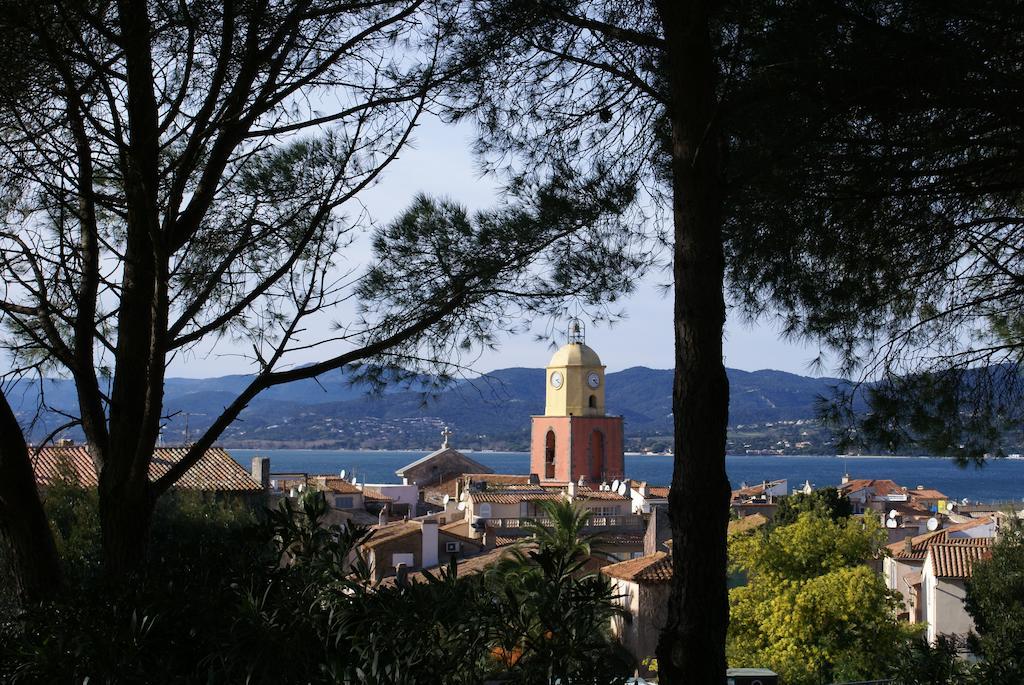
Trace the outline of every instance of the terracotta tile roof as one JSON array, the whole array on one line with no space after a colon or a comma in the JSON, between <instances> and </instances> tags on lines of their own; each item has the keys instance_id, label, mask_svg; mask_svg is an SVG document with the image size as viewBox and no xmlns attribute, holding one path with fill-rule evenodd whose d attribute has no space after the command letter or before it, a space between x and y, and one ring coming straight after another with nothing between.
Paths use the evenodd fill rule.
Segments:
<instances>
[{"instance_id":1,"label":"terracotta tile roof","mask_svg":"<svg viewBox=\"0 0 1024 685\"><path fill-rule=\"evenodd\" d=\"M494 534L494 543L496 547L500 547L518 543L522 543L531 537L531 535L525 531L519 532L513 532L509 530L503 530L501 534Z\"/></svg>"},{"instance_id":2,"label":"terracotta tile roof","mask_svg":"<svg viewBox=\"0 0 1024 685\"><path fill-rule=\"evenodd\" d=\"M457 560L457 576L462 577L476 575L486 570L512 554L512 549L506 548L497 548ZM436 578L440 575L441 571L447 569L448 562L431 568L409 573L408 578L410 582L426 582L425 570ZM386 586L393 586L396 582L396 578L390 577L384 579L380 584ZM536 547L528 544L519 548L525 553Z\"/></svg>"},{"instance_id":3,"label":"terracotta tile roof","mask_svg":"<svg viewBox=\"0 0 1024 685\"><path fill-rule=\"evenodd\" d=\"M974 562L991 557L991 538L959 538L940 543L930 545L928 551L934 575L939 578L971 578Z\"/></svg>"},{"instance_id":4,"label":"terracotta tile roof","mask_svg":"<svg viewBox=\"0 0 1024 685\"><path fill-rule=\"evenodd\" d=\"M454 477L435 484L420 486L420 490L425 494L425 498L429 500L435 499L439 502L442 500L444 495L448 495L452 498L455 498L459 479L459 477Z\"/></svg>"},{"instance_id":5,"label":"terracotta tile roof","mask_svg":"<svg viewBox=\"0 0 1024 685\"><path fill-rule=\"evenodd\" d=\"M421 525L413 521L398 521L375 527L369 540L362 546L372 549L383 544L422 533L422 529Z\"/></svg>"},{"instance_id":6,"label":"terracotta tile roof","mask_svg":"<svg viewBox=\"0 0 1024 685\"><path fill-rule=\"evenodd\" d=\"M670 486L648 486L648 497L661 498L667 498L669 494L670 490Z\"/></svg>"},{"instance_id":7,"label":"terracotta tile roof","mask_svg":"<svg viewBox=\"0 0 1024 685\"><path fill-rule=\"evenodd\" d=\"M885 479L854 479L845 484L840 485L838 489L841 493L849 494L866 489L871 489L875 495L882 496L893 494L901 494L906 492L906 489L891 480Z\"/></svg>"},{"instance_id":8,"label":"terracotta tile roof","mask_svg":"<svg viewBox=\"0 0 1024 685\"><path fill-rule=\"evenodd\" d=\"M893 558L903 561L923 561L927 553L928 547L933 544L949 542L959 540L986 539L984 538L963 538L949 537L950 533L966 531L976 527L990 524L992 520L986 517L949 526L943 529L910 538L911 544L909 550L905 540L892 543L886 546L892 553Z\"/></svg>"},{"instance_id":9,"label":"terracotta tile roof","mask_svg":"<svg viewBox=\"0 0 1024 685\"><path fill-rule=\"evenodd\" d=\"M477 468L482 472L488 472L488 467L468 457L464 454L453 448L449 447L443 447L415 461L400 468L395 471L396 475L400 477L404 477L406 473L435 459L447 456L453 457L471 468Z\"/></svg>"},{"instance_id":10,"label":"terracotta tile roof","mask_svg":"<svg viewBox=\"0 0 1024 685\"><path fill-rule=\"evenodd\" d=\"M644 541L644 532L600 532L596 533L598 539L602 546L642 546Z\"/></svg>"},{"instance_id":11,"label":"terracotta tile roof","mask_svg":"<svg viewBox=\"0 0 1024 685\"><path fill-rule=\"evenodd\" d=\"M550 491L533 489L520 491L510 490L470 492L469 497L474 503L486 503L513 504L530 501L555 501L562 498L562 491Z\"/></svg>"},{"instance_id":12,"label":"terracotta tile roof","mask_svg":"<svg viewBox=\"0 0 1024 685\"><path fill-rule=\"evenodd\" d=\"M588 487L578 487L576 500L611 500L624 501L632 498L619 494L613 491L604 491L592 489Z\"/></svg>"},{"instance_id":13,"label":"terracotta tile roof","mask_svg":"<svg viewBox=\"0 0 1024 685\"><path fill-rule=\"evenodd\" d=\"M388 503L394 501L394 499L382 494L382 491L378 488L364 486L361 490L364 496L364 500L372 502L384 502Z\"/></svg>"},{"instance_id":14,"label":"terracotta tile roof","mask_svg":"<svg viewBox=\"0 0 1024 685\"><path fill-rule=\"evenodd\" d=\"M469 527L469 522L464 519L439 526L439 533L456 538L468 543L483 547L483 540L471 537Z\"/></svg>"},{"instance_id":15,"label":"terracotta tile roof","mask_svg":"<svg viewBox=\"0 0 1024 685\"><path fill-rule=\"evenodd\" d=\"M912 500L907 502L892 502L887 504L884 512L886 515L889 511L894 510L900 515L905 516L924 518L928 518L932 516L931 510L921 503Z\"/></svg>"},{"instance_id":16,"label":"terracotta tile roof","mask_svg":"<svg viewBox=\"0 0 1024 685\"><path fill-rule=\"evenodd\" d=\"M775 480L744 487L732 491L732 498L735 499L745 497L751 497L764 494L767 489L777 486L784 482L783 480Z\"/></svg>"},{"instance_id":17,"label":"terracotta tile roof","mask_svg":"<svg viewBox=\"0 0 1024 685\"><path fill-rule=\"evenodd\" d=\"M911 498L944 500L948 499L946 495L937 490L933 489L920 488L918 489L911 489L906 492Z\"/></svg>"},{"instance_id":18,"label":"terracotta tile roof","mask_svg":"<svg viewBox=\"0 0 1024 685\"><path fill-rule=\"evenodd\" d=\"M484 482L497 484L526 485L530 483L530 475L513 474L475 473L462 474L461 478L473 482Z\"/></svg>"},{"instance_id":19,"label":"terracotta tile roof","mask_svg":"<svg viewBox=\"0 0 1024 685\"><path fill-rule=\"evenodd\" d=\"M258 492L262 490L260 484L222 448L209 448L197 463L178 480L174 487L183 489L222 492ZM44 487L53 483L65 464L77 475L80 484L84 487L96 487L98 482L94 465L86 447L82 445L42 447L32 461L37 484ZM148 467L150 480L156 480L187 454L187 448L157 447Z\"/></svg>"},{"instance_id":20,"label":"terracotta tile roof","mask_svg":"<svg viewBox=\"0 0 1024 685\"><path fill-rule=\"evenodd\" d=\"M759 528L769 522L768 518L762 514L755 513L730 522L729 521L727 534L730 536L747 532Z\"/></svg>"},{"instance_id":21,"label":"terracotta tile roof","mask_svg":"<svg viewBox=\"0 0 1024 685\"><path fill-rule=\"evenodd\" d=\"M672 570L671 555L660 551L649 555L612 564L603 567L600 572L611 577L643 584L650 584L670 582L672 578Z\"/></svg>"},{"instance_id":22,"label":"terracotta tile roof","mask_svg":"<svg viewBox=\"0 0 1024 685\"><path fill-rule=\"evenodd\" d=\"M363 494L363 491L348 481L339 477L326 477L320 476L315 479L325 490L340 494Z\"/></svg>"}]
</instances>

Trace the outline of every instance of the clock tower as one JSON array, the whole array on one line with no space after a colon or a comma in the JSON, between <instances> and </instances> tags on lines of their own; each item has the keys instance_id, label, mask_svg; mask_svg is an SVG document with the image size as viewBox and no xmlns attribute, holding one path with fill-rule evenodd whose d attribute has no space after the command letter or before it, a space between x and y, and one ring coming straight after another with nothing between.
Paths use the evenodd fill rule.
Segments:
<instances>
[{"instance_id":1,"label":"clock tower","mask_svg":"<svg viewBox=\"0 0 1024 685\"><path fill-rule=\"evenodd\" d=\"M624 470L622 418L605 413L605 368L596 352L585 344L583 324L574 318L570 323L567 344L555 352L545 372L546 398L544 415L532 417L531 444L531 473L536 474L542 482L565 482L583 480L592 483L622 479Z\"/></svg>"}]
</instances>

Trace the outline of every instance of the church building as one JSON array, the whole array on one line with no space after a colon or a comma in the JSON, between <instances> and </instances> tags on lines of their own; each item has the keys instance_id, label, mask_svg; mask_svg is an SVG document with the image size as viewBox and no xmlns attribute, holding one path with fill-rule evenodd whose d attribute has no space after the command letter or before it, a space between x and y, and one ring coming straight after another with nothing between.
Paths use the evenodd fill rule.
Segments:
<instances>
[{"instance_id":1,"label":"church building","mask_svg":"<svg viewBox=\"0 0 1024 685\"><path fill-rule=\"evenodd\" d=\"M623 417L607 415L605 409L605 368L596 352L585 344L583 325L579 320L570 322L568 343L555 353L546 369L546 402L544 415L532 417L531 444L531 473L537 475L542 483L562 483L584 481L590 483L610 482L624 477L623 435Z\"/></svg>"}]
</instances>

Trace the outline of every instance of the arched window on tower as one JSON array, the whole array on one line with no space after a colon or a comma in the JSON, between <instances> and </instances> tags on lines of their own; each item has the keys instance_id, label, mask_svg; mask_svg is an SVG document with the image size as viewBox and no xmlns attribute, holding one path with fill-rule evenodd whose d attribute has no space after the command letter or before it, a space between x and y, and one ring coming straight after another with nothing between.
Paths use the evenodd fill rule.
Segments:
<instances>
[{"instance_id":1,"label":"arched window on tower","mask_svg":"<svg viewBox=\"0 0 1024 685\"><path fill-rule=\"evenodd\" d=\"M590 479L595 482L600 482L605 480L605 441L603 432L596 430L592 432L590 443L591 452L590 475Z\"/></svg>"},{"instance_id":2,"label":"arched window on tower","mask_svg":"<svg viewBox=\"0 0 1024 685\"><path fill-rule=\"evenodd\" d=\"M591 408L595 408L597 407L597 403L596 396L594 395L590 395L589 398L589 407Z\"/></svg>"},{"instance_id":3,"label":"arched window on tower","mask_svg":"<svg viewBox=\"0 0 1024 685\"><path fill-rule=\"evenodd\" d=\"M546 435L545 448L545 479L555 479L555 431L549 430Z\"/></svg>"}]
</instances>

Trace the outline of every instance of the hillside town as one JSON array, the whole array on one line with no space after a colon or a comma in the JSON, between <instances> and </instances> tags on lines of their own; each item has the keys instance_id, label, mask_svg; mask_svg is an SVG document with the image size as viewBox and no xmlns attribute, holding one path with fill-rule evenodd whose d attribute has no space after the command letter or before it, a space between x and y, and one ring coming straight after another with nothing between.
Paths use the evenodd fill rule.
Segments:
<instances>
[{"instance_id":1,"label":"hillside town","mask_svg":"<svg viewBox=\"0 0 1024 685\"><path fill-rule=\"evenodd\" d=\"M450 573L462 577L483 573L519 551L536 546L531 525L553 526L546 504L567 503L586 514L582 535L593 536L594 548L579 572L598 573L609 581L622 612L611 619L610 632L640 665L651 664L664 621L673 569L673 547L668 515L669 485L635 481L625 471L622 418L606 411L604 366L596 352L586 345L579 324L572 324L569 342L556 352L546 367L546 413L532 418L529 474L499 474L458 450L451 430L443 428L440 448L396 470L394 482L366 483L342 471L336 474L290 473L275 470L270 456L254 456L248 472L223 449L211 448L182 478L176 487L280 507L282 500L298 504L303 498L322 497L329 510L321 525L364 526L370 531L356 551L366 561L373 586L405 587ZM1004 506L961 503L926 485L904 486L889 480L844 477L836 491L853 517L875 521L886 538L878 556L862 559L899 599L895 617L906 624L922 626L928 643L954 638L961 646L960 658L969 658L965 640L975 627L967 608L965 587L976 563L990 558L992 545L1023 514ZM812 497L815 491L810 482L792 485L786 480L767 480L731 491L729 538L756 535L774 523L780 504L795 496ZM98 485L87 450L83 445L61 444L39 448L34 464L37 483L43 489L70 475L85 488ZM184 448L158 448L151 463L150 478L155 479L184 456ZM776 675L765 669L736 668L730 671L742 684L749 675L769 684ZM637 676L656 677L656 671L641 665ZM740 573L729 580L734 587L745 583Z\"/></svg>"},{"instance_id":2,"label":"hillside town","mask_svg":"<svg viewBox=\"0 0 1024 685\"><path fill-rule=\"evenodd\" d=\"M0 0L0 685L1024 685L1024 4L1007 0L628 0Z\"/></svg>"}]
</instances>

